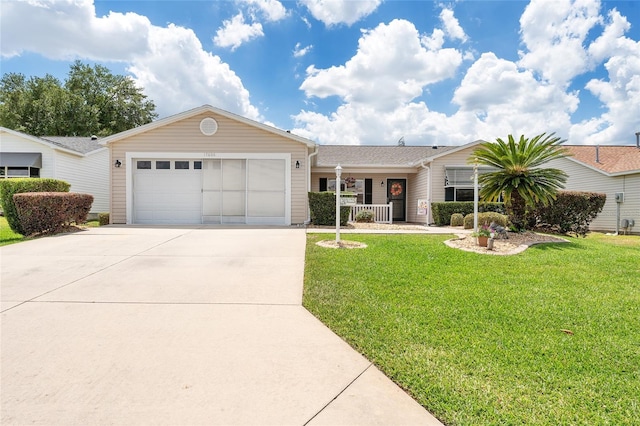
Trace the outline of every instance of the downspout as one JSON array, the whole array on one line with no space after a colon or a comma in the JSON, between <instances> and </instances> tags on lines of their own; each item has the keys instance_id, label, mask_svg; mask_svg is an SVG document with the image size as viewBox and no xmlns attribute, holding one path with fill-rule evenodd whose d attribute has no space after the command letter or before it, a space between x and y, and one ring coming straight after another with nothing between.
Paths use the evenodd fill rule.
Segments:
<instances>
[{"instance_id":1,"label":"downspout","mask_svg":"<svg viewBox=\"0 0 640 426\"><path fill-rule=\"evenodd\" d=\"M422 168L427 170L428 181L427 188L427 206L428 204L427 213L427 221L426 225L430 225L432 223L431 216L432 216L431 211L431 184L432 186L431 177L431 170L430 166L425 166L424 161L423 159L421 162L421 166Z\"/></svg>"},{"instance_id":2,"label":"downspout","mask_svg":"<svg viewBox=\"0 0 640 426\"><path fill-rule=\"evenodd\" d=\"M318 154L318 147L317 143L314 147L314 152L308 155L307 168L307 195L306 199L307 209L307 219L304 224L307 225L311 223L310 208L308 198L308 194L311 190L311 162L312 158Z\"/></svg>"}]
</instances>

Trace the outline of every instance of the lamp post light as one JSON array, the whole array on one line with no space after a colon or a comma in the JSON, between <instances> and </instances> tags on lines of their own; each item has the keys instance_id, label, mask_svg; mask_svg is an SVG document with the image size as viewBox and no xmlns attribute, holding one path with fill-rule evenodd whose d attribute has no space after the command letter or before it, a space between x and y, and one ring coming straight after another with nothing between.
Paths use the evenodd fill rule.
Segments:
<instances>
[{"instance_id":1,"label":"lamp post light","mask_svg":"<svg viewBox=\"0 0 640 426\"><path fill-rule=\"evenodd\" d=\"M340 198L341 182L341 178L342 168L339 164L335 169L336 177L336 244L339 245L340 243L340 207L341 203Z\"/></svg>"}]
</instances>

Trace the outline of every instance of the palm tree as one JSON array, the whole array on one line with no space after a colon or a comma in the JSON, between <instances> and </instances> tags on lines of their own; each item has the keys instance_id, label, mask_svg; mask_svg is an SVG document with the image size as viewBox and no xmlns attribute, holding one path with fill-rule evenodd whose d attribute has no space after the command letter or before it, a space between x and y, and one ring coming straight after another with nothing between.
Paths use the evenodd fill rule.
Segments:
<instances>
[{"instance_id":1,"label":"palm tree","mask_svg":"<svg viewBox=\"0 0 640 426\"><path fill-rule=\"evenodd\" d=\"M508 143L498 137L495 143L485 142L475 149L468 162L492 167L498 170L480 175L477 180L481 186L480 197L486 201L497 201L501 195L504 200L511 222L517 230L525 230L527 223L527 207L533 209L539 202L546 206L555 198L558 190L563 188L568 175L562 170L551 168L540 168L541 165L551 160L569 156L567 150L559 145L565 141L558 137L554 137L554 133L548 135L544 133L527 140L523 134L517 143L512 135L508 135Z\"/></svg>"}]
</instances>

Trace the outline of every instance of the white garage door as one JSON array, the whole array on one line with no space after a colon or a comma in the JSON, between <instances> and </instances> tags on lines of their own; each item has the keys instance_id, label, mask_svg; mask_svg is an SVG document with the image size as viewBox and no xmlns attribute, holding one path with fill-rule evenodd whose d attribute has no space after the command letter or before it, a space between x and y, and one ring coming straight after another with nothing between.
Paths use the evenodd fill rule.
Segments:
<instances>
[{"instance_id":1,"label":"white garage door","mask_svg":"<svg viewBox=\"0 0 640 426\"><path fill-rule=\"evenodd\" d=\"M201 224L202 206L202 161L198 160L144 159L133 159L133 195L134 213L133 224Z\"/></svg>"},{"instance_id":2,"label":"white garage door","mask_svg":"<svg viewBox=\"0 0 640 426\"><path fill-rule=\"evenodd\" d=\"M181 159L133 159L133 223L138 224L254 224L287 225L287 162L283 159L232 159L185 160Z\"/></svg>"},{"instance_id":3,"label":"white garage door","mask_svg":"<svg viewBox=\"0 0 640 426\"><path fill-rule=\"evenodd\" d=\"M204 161L203 168L203 223L229 224L236 223L286 225L286 162L282 159L213 159Z\"/></svg>"}]
</instances>

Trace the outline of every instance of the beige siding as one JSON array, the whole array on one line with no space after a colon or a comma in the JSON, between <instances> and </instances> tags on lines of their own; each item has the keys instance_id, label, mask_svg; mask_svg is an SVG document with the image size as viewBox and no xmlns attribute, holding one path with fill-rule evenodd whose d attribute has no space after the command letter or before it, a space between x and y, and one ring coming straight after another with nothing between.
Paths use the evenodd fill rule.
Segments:
<instances>
[{"instance_id":1,"label":"beige siding","mask_svg":"<svg viewBox=\"0 0 640 426\"><path fill-rule=\"evenodd\" d=\"M620 204L620 219L634 219L636 223L634 234L640 230L640 173L624 176L609 176L568 159L561 159L550 162L548 166L564 170L569 176L565 185L565 190L597 192L606 194L607 199L603 210L591 224L590 229L596 231L616 231L617 205L614 194L622 191L625 195L624 202Z\"/></svg>"},{"instance_id":2,"label":"beige siding","mask_svg":"<svg viewBox=\"0 0 640 426\"><path fill-rule=\"evenodd\" d=\"M303 223L306 219L306 181L307 147L303 144L246 124L212 113L207 112L199 115L133 136L123 140L111 143L111 165L118 159L124 164L119 168L111 167L112 191L111 219L113 223L126 223L126 167L125 160L127 152L167 152L194 153L194 159L208 154L223 153L291 153L291 223ZM213 117L218 123L218 131L212 136L206 136L201 133L199 126L202 118ZM295 168L296 161L300 161L300 169Z\"/></svg>"},{"instance_id":3,"label":"beige siding","mask_svg":"<svg viewBox=\"0 0 640 426\"><path fill-rule=\"evenodd\" d=\"M477 147L473 146L459 151L436 159L430 164L431 168L432 186L432 192L431 196L432 202L445 202L445 189L444 185L445 179L445 166L470 166L467 161L473 151ZM470 186L473 186L473 182L470 182Z\"/></svg>"},{"instance_id":4,"label":"beige siding","mask_svg":"<svg viewBox=\"0 0 640 426\"><path fill-rule=\"evenodd\" d=\"M10 134L4 132L0 132L0 150L7 153L14 152L37 153L42 153L42 167L40 170L40 177L45 178L54 178L64 180L64 177L56 176L56 151L46 145Z\"/></svg>"},{"instance_id":5,"label":"beige siding","mask_svg":"<svg viewBox=\"0 0 640 426\"><path fill-rule=\"evenodd\" d=\"M109 212L109 153L107 149L103 149L81 158L62 152L57 153L56 167L58 176L64 176L64 179L71 184L70 192L86 193L94 196L94 201L91 209L91 213Z\"/></svg>"},{"instance_id":6,"label":"beige siding","mask_svg":"<svg viewBox=\"0 0 640 426\"><path fill-rule=\"evenodd\" d=\"M428 215L418 215L418 199L427 199L428 191L428 170L421 167L418 168L418 173L410 175L411 178L408 182L407 216L407 222L424 223L426 224L430 222Z\"/></svg>"}]
</instances>

